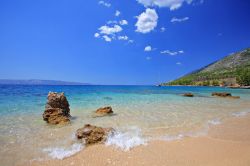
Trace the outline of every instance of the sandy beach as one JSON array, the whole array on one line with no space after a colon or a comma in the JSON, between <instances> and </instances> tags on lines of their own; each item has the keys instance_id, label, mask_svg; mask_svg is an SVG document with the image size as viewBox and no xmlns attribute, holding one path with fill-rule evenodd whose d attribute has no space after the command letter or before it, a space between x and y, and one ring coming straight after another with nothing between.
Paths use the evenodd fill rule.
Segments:
<instances>
[{"instance_id":1,"label":"sandy beach","mask_svg":"<svg viewBox=\"0 0 250 166\"><path fill-rule=\"evenodd\" d=\"M62 160L36 161L29 163L33 166L55 166L64 165L89 166L112 165L122 165L165 166L237 166L250 166L250 129L249 131L250 123L250 116L248 115L244 117L236 117L226 120L222 124L211 127L207 136L192 138L184 138L180 140L170 141L151 141L146 145L139 146L130 150L130 151L125 152L110 146L100 145L89 146L80 152L68 158Z\"/></svg>"}]
</instances>

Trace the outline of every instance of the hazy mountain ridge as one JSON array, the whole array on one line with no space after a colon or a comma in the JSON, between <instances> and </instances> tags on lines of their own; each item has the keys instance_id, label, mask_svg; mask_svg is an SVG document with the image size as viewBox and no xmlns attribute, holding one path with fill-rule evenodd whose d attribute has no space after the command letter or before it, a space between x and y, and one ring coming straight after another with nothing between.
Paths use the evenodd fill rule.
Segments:
<instances>
[{"instance_id":1,"label":"hazy mountain ridge","mask_svg":"<svg viewBox=\"0 0 250 166\"><path fill-rule=\"evenodd\" d=\"M87 83L73 82L64 81L52 80L42 80L36 79L22 80L6 79L0 79L0 85L91 85Z\"/></svg>"},{"instance_id":2,"label":"hazy mountain ridge","mask_svg":"<svg viewBox=\"0 0 250 166\"><path fill-rule=\"evenodd\" d=\"M194 85L207 86L211 85L218 86L218 85L225 86L241 86L239 85L245 86L250 84L250 48L244 50L227 56L222 59L208 65L202 68L192 72L176 80L166 83L161 84L164 85Z\"/></svg>"}]
</instances>

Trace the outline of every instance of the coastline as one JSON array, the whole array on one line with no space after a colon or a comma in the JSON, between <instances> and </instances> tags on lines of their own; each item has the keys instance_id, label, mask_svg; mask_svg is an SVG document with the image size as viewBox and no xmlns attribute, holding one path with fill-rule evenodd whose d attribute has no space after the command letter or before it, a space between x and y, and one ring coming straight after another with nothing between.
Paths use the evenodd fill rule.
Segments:
<instances>
[{"instance_id":1,"label":"coastline","mask_svg":"<svg viewBox=\"0 0 250 166\"><path fill-rule=\"evenodd\" d=\"M68 165L88 165L92 166L103 165L140 165L149 166L154 165L161 166L165 165L184 166L201 166L199 165L208 166L250 166L250 129L249 131L250 123L250 116L249 114L243 117L233 117L221 123L223 124L211 126L206 136L192 137L186 137L180 140L168 141L163 141L159 140L151 141L146 145L142 145L134 148L129 151L123 151L111 146L99 145L95 145L88 147L76 154L68 158L61 160L35 161L29 163L29 165L35 166L39 166L43 165L47 166Z\"/></svg>"},{"instance_id":2,"label":"coastline","mask_svg":"<svg viewBox=\"0 0 250 166\"><path fill-rule=\"evenodd\" d=\"M191 85L163 85L159 84L161 85L157 85L155 86L162 87L176 87L174 86L179 87L183 87L181 86L186 87L184 86L191 87L218 87L222 88L237 89L250 89L250 86L215 86L211 85L207 86Z\"/></svg>"}]
</instances>

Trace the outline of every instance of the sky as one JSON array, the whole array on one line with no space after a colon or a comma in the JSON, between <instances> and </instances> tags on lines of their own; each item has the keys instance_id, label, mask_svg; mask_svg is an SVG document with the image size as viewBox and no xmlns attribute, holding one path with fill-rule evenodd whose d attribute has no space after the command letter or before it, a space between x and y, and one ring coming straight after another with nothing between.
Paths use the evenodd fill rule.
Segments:
<instances>
[{"instance_id":1,"label":"sky","mask_svg":"<svg viewBox=\"0 0 250 166\"><path fill-rule=\"evenodd\" d=\"M227 55L250 47L250 0L144 0L129 0L124 1L110 0L13 0L6 1L0 0L0 79L38 79L72 81L96 84L111 85L150 85L170 81L222 58Z\"/></svg>"}]
</instances>

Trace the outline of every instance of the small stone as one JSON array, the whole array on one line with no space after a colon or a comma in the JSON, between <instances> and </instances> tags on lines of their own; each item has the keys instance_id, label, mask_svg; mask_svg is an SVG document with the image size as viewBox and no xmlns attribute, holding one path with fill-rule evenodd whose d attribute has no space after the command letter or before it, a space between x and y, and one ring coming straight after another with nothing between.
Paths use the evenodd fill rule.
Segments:
<instances>
[{"instance_id":1,"label":"small stone","mask_svg":"<svg viewBox=\"0 0 250 166\"><path fill-rule=\"evenodd\" d=\"M94 117L100 117L109 115L113 114L113 112L112 107L108 106L109 107L103 107L96 110L93 116Z\"/></svg>"},{"instance_id":2,"label":"small stone","mask_svg":"<svg viewBox=\"0 0 250 166\"><path fill-rule=\"evenodd\" d=\"M195 96L191 93L184 93L183 96L186 97L193 97Z\"/></svg>"}]
</instances>

